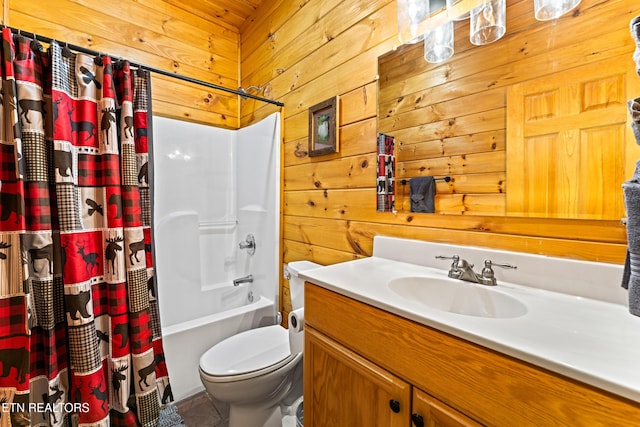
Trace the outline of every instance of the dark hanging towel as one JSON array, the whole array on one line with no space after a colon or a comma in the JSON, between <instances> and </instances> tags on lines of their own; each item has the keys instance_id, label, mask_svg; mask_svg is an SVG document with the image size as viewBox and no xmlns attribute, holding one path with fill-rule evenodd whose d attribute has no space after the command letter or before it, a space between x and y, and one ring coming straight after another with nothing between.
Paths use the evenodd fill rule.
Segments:
<instances>
[{"instance_id":1,"label":"dark hanging towel","mask_svg":"<svg viewBox=\"0 0 640 427\"><path fill-rule=\"evenodd\" d=\"M628 290L629 308L629 312L640 317L640 162L637 162L635 173L631 180L624 183L623 188L625 200L625 205L627 213L627 227L628 247L623 276L623 281L622 286Z\"/></svg>"},{"instance_id":2,"label":"dark hanging towel","mask_svg":"<svg viewBox=\"0 0 640 427\"><path fill-rule=\"evenodd\" d=\"M395 210L395 157L394 152L395 144L395 140L393 136L383 134L379 134L377 145L377 212L391 212Z\"/></svg>"},{"instance_id":3,"label":"dark hanging towel","mask_svg":"<svg viewBox=\"0 0 640 427\"><path fill-rule=\"evenodd\" d=\"M434 213L435 211L435 201L436 187L434 178L431 176L425 176L423 177L418 177L410 179L410 188L411 212Z\"/></svg>"},{"instance_id":4,"label":"dark hanging towel","mask_svg":"<svg viewBox=\"0 0 640 427\"><path fill-rule=\"evenodd\" d=\"M640 317L640 160L636 164L636 169L633 177L622 185L623 189L627 219L627 253L624 268L622 286L628 290L629 312ZM640 97L628 101L628 106L632 119L631 125L636 141L640 146ZM636 47L633 57L639 77L640 75L640 15L631 20L630 27L632 37L636 43Z\"/></svg>"}]
</instances>

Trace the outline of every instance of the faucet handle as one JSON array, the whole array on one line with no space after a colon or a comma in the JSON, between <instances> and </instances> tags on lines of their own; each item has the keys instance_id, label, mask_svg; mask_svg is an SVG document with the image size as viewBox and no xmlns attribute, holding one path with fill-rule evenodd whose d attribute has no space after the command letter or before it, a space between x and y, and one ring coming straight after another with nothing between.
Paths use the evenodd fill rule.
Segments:
<instances>
[{"instance_id":1,"label":"faucet handle","mask_svg":"<svg viewBox=\"0 0 640 427\"><path fill-rule=\"evenodd\" d=\"M491 269L492 266L496 266L499 267L506 269L517 269L517 266L509 264L500 264L493 262L490 260L486 260L484 261L485 267Z\"/></svg>"},{"instance_id":2,"label":"faucet handle","mask_svg":"<svg viewBox=\"0 0 640 427\"><path fill-rule=\"evenodd\" d=\"M439 259L449 259L453 260L453 264L452 262L451 267L453 269L458 269L473 268L474 264L471 263L464 259L459 257L458 255L454 255L450 257L439 255L434 258Z\"/></svg>"},{"instance_id":3,"label":"faucet handle","mask_svg":"<svg viewBox=\"0 0 640 427\"><path fill-rule=\"evenodd\" d=\"M497 284L492 266L495 266L507 269L517 269L517 266L508 264L500 264L494 263L490 260L484 260L484 267L482 270L480 279L482 280L483 284L495 286Z\"/></svg>"},{"instance_id":4,"label":"faucet handle","mask_svg":"<svg viewBox=\"0 0 640 427\"><path fill-rule=\"evenodd\" d=\"M434 257L437 259L442 259L446 260L448 259L453 260L451 267L453 269L457 268L460 258L458 255L448 256L438 255Z\"/></svg>"}]
</instances>

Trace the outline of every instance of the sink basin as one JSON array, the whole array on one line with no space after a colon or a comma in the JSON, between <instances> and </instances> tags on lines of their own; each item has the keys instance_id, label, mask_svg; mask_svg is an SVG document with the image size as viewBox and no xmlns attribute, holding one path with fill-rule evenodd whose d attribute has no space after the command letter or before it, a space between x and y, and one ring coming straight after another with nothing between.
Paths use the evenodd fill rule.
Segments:
<instances>
[{"instance_id":1,"label":"sink basin","mask_svg":"<svg viewBox=\"0 0 640 427\"><path fill-rule=\"evenodd\" d=\"M514 318L526 314L527 308L521 301L486 286L452 279L416 276L417 277L403 277L391 280L388 284L390 290L405 299L423 304L431 308L447 312L470 316L490 318Z\"/></svg>"}]
</instances>

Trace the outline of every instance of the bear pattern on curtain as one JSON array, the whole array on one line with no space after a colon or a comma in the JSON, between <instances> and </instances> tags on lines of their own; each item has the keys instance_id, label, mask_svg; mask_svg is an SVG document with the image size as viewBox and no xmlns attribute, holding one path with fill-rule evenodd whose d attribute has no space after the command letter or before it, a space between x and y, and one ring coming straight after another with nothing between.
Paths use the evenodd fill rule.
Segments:
<instances>
[{"instance_id":1,"label":"bear pattern on curtain","mask_svg":"<svg viewBox=\"0 0 640 427\"><path fill-rule=\"evenodd\" d=\"M162 344L153 268L148 154L150 109L149 72L132 69L126 61L113 62L110 57L92 57L74 53L53 42L46 53L37 42L2 29L2 82L0 147L0 425L27 425L156 426L161 405L172 400Z\"/></svg>"}]
</instances>

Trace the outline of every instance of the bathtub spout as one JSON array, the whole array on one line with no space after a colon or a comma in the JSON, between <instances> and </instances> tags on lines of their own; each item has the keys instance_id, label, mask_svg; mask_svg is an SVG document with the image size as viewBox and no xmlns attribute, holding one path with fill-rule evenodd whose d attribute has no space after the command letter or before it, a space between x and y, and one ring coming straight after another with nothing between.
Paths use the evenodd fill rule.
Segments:
<instances>
[{"instance_id":1,"label":"bathtub spout","mask_svg":"<svg viewBox=\"0 0 640 427\"><path fill-rule=\"evenodd\" d=\"M250 273L249 275L239 278L233 280L233 285L236 286L237 286L244 283L252 283L253 281L253 277Z\"/></svg>"}]
</instances>

